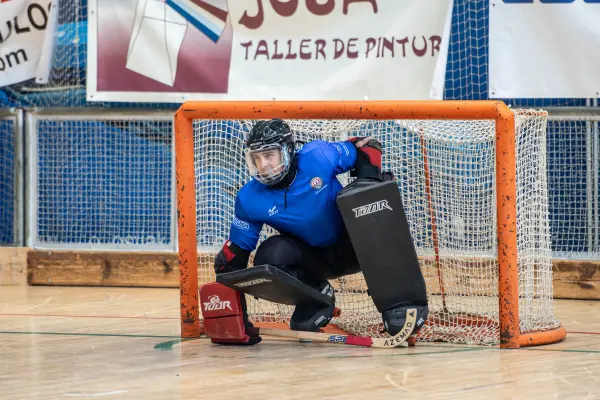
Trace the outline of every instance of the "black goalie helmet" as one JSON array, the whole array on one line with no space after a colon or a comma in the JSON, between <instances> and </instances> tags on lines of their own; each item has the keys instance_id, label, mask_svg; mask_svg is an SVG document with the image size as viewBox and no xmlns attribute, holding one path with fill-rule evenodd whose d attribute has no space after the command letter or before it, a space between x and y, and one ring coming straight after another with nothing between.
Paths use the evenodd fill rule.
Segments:
<instances>
[{"instance_id":1,"label":"black goalie helmet","mask_svg":"<svg viewBox=\"0 0 600 400\"><path fill-rule=\"evenodd\" d=\"M278 118L267 121L258 121L253 127L248 136L246 143L246 159L249 170L252 176L261 183L269 185L274 185L280 182L286 175L289 171L291 163L295 154L295 145L292 131L286 122Z\"/></svg>"}]
</instances>

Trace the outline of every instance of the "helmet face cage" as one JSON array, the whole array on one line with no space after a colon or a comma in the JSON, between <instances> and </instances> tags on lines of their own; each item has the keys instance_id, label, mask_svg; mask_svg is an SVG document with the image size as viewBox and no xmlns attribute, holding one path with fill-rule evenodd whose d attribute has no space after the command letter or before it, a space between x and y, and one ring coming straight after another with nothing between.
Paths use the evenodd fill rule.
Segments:
<instances>
[{"instance_id":1,"label":"helmet face cage","mask_svg":"<svg viewBox=\"0 0 600 400\"><path fill-rule=\"evenodd\" d=\"M246 160L249 171L253 178L263 184L272 185L276 184L284 178L289 170L290 166L290 153L287 145L275 143L261 146L246 150ZM281 160L279 164L266 171L260 171L255 163L254 156L268 151L276 151L280 156Z\"/></svg>"},{"instance_id":2,"label":"helmet face cage","mask_svg":"<svg viewBox=\"0 0 600 400\"><path fill-rule=\"evenodd\" d=\"M285 121L276 118L269 121L262 120L255 123L251 131L246 142L246 162L251 175L258 181L264 184L270 185L274 185L282 181L290 169L291 161L294 156L295 148L293 138L293 133L288 125ZM281 157L281 161L278 166L274 166L268 171L259 171L253 156L270 150L276 150Z\"/></svg>"}]
</instances>

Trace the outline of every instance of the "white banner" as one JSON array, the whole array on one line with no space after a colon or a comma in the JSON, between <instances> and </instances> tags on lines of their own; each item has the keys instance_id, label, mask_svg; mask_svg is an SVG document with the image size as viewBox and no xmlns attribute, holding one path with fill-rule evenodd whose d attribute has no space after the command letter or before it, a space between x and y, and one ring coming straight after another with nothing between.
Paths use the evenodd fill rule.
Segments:
<instances>
[{"instance_id":1,"label":"white banner","mask_svg":"<svg viewBox=\"0 0 600 400\"><path fill-rule=\"evenodd\" d=\"M596 0L566 0L553 2L536 0L491 0L490 21L489 91L492 98L600 98L600 2Z\"/></svg>"},{"instance_id":2,"label":"white banner","mask_svg":"<svg viewBox=\"0 0 600 400\"><path fill-rule=\"evenodd\" d=\"M46 31L49 26L54 26L53 22L56 18L56 12L50 13L51 0L14 0L0 3L0 87L17 83L37 77L35 73L39 71L38 80L42 82L46 80L49 72L47 65L40 65L40 58L47 64L52 55L46 53L52 49L52 34L44 44Z\"/></svg>"},{"instance_id":3,"label":"white banner","mask_svg":"<svg viewBox=\"0 0 600 400\"><path fill-rule=\"evenodd\" d=\"M90 0L88 18L88 47L87 92L89 101L181 102L185 100L341 100L442 99L452 5L452 0L169 0L163 2L149 0Z\"/></svg>"}]
</instances>

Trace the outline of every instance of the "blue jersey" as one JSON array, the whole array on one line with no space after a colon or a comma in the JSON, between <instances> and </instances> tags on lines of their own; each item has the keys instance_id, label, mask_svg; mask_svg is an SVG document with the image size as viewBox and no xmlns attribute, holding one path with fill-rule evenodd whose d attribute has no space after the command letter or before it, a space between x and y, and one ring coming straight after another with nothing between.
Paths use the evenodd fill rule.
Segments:
<instances>
[{"instance_id":1,"label":"blue jersey","mask_svg":"<svg viewBox=\"0 0 600 400\"><path fill-rule=\"evenodd\" d=\"M260 232L264 223L282 233L291 235L314 247L322 247L334 244L339 238L343 221L336 203L336 196L343 187L336 175L349 171L354 166L356 159L356 148L351 142L329 142L316 140L308 143L297 153L298 160L296 177L287 189L274 189L253 179L242 187L238 193L235 203L235 217L232 223L229 240L246 250L254 250L258 241Z\"/></svg>"}]
</instances>

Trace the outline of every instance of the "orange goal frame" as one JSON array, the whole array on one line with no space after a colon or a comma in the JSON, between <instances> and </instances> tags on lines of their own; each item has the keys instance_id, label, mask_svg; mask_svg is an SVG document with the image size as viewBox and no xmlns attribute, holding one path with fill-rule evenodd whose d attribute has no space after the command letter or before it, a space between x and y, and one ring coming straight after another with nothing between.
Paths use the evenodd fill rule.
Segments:
<instances>
[{"instance_id":1,"label":"orange goal frame","mask_svg":"<svg viewBox=\"0 0 600 400\"><path fill-rule=\"evenodd\" d=\"M201 333L198 290L198 257L196 227L196 209L194 165L193 119L269 119L278 117L285 119L418 119L495 120L496 140L496 162L498 241L498 273L500 340L500 348L513 348L558 342L566 336L566 330L562 325L554 330L521 334L520 330L518 302L519 298L517 252L515 115L502 101L274 101L191 101L183 103L176 113L174 120L175 129L178 236L180 277L181 325L181 336L185 338L199 337Z\"/></svg>"}]
</instances>

